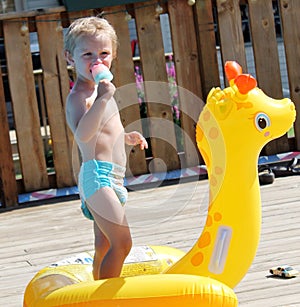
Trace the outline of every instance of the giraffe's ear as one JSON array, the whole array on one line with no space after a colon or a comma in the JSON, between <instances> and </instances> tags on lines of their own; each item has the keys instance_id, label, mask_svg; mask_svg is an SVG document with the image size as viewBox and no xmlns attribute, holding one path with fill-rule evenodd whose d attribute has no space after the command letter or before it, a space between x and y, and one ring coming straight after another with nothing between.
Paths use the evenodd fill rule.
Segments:
<instances>
[{"instance_id":1,"label":"giraffe's ear","mask_svg":"<svg viewBox=\"0 0 300 307\"><path fill-rule=\"evenodd\" d=\"M237 87L240 93L244 95L247 94L248 94L248 92L257 86L257 84L256 79L252 76L248 74L241 74L234 79L234 83Z\"/></svg>"}]
</instances>

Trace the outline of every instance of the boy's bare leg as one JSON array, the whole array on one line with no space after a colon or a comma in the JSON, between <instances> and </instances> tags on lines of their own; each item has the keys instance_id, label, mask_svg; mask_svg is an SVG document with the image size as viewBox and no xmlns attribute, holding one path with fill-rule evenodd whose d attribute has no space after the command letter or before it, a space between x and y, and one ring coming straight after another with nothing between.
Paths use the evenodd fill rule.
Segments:
<instances>
[{"instance_id":1,"label":"boy's bare leg","mask_svg":"<svg viewBox=\"0 0 300 307\"><path fill-rule=\"evenodd\" d=\"M99 229L108 241L109 247L105 255L100 254L105 250L103 249L99 255L100 263L99 278L101 279L121 276L120 275L124 261L130 250L132 245L132 241L130 231L125 214L124 208L120 203L114 191L108 187L103 187L88 199L88 205L94 217L95 222L98 226L98 230L96 227L97 235L102 235L98 231ZM97 277L97 273L95 271L93 276ZM95 269L97 265L95 262ZM102 262L100 261L102 256Z\"/></svg>"},{"instance_id":2,"label":"boy's bare leg","mask_svg":"<svg viewBox=\"0 0 300 307\"><path fill-rule=\"evenodd\" d=\"M95 251L94 255L93 268L93 274L94 280L96 280L100 279L100 268L104 257L108 251L110 246L109 242L106 237L103 233L99 228L96 222L94 222L94 236L95 236L94 240L94 245Z\"/></svg>"}]
</instances>

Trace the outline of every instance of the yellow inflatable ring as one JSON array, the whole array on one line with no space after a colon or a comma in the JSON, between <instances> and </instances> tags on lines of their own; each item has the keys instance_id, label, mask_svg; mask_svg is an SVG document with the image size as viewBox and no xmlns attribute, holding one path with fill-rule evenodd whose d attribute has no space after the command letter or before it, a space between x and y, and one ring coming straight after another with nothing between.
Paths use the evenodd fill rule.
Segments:
<instances>
[{"instance_id":1,"label":"yellow inflatable ring","mask_svg":"<svg viewBox=\"0 0 300 307\"><path fill-rule=\"evenodd\" d=\"M160 274L177 261L185 254L183 251L169 247L159 246L139 246L132 249L124 264L121 277L106 280L94 281L92 274L92 253L86 252L53 264L39 271L26 288L24 299L24 307L85 306L163 306L170 303L174 306L198 306L200 300L202 306L236 306L237 299L233 291L228 287L212 279L198 276L177 274L178 275Z\"/></svg>"}]
</instances>

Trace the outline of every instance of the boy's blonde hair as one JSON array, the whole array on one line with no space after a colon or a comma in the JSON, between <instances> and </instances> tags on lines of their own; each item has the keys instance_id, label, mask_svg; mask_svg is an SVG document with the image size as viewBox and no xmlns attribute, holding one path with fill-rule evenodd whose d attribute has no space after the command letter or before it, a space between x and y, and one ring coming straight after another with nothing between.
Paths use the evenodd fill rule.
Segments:
<instances>
[{"instance_id":1,"label":"boy's blonde hair","mask_svg":"<svg viewBox=\"0 0 300 307\"><path fill-rule=\"evenodd\" d=\"M96 17L86 17L77 19L73 22L72 22L67 31L65 35L64 41L64 45L65 51L68 51L72 56L76 45L76 40L82 35L88 35L92 36L100 33L104 33L111 39L113 52L113 57L116 57L117 50L118 40L116 33L113 27L109 23L108 21L102 18Z\"/></svg>"}]
</instances>

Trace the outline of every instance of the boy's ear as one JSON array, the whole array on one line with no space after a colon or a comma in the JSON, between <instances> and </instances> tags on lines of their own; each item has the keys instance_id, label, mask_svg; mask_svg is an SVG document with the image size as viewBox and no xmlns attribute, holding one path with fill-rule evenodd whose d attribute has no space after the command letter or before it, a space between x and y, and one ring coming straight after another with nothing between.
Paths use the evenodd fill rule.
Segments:
<instances>
[{"instance_id":1,"label":"boy's ear","mask_svg":"<svg viewBox=\"0 0 300 307\"><path fill-rule=\"evenodd\" d=\"M64 54L66 59L69 65L74 66L74 61L72 56L70 52L66 50L65 49Z\"/></svg>"}]
</instances>

